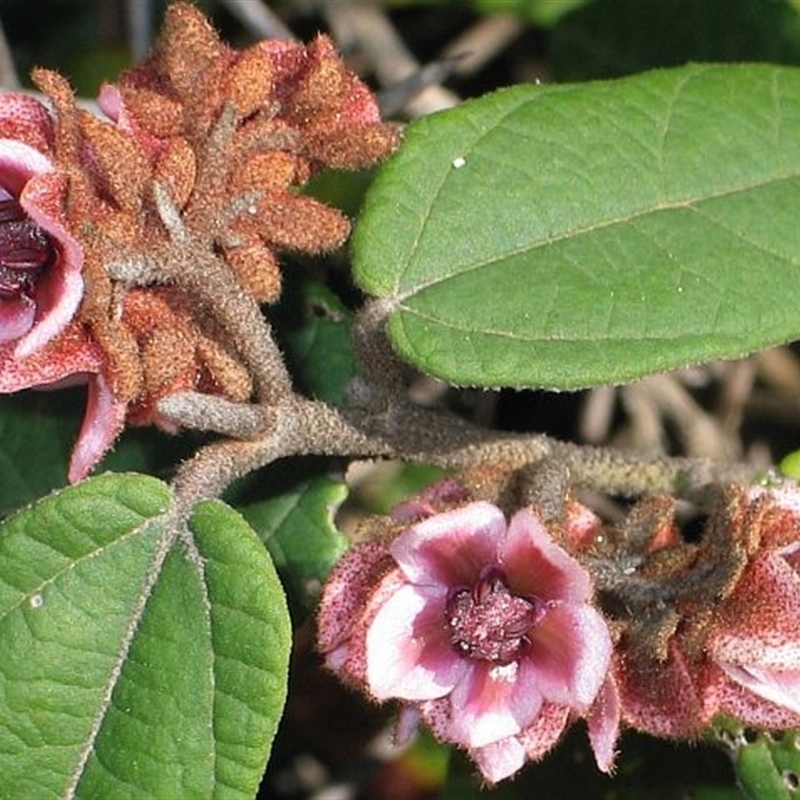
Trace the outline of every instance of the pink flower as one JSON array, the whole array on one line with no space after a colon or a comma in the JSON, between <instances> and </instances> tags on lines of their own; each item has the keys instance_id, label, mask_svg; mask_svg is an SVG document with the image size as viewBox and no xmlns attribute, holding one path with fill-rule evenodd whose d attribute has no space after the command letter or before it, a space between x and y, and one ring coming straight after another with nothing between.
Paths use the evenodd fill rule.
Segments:
<instances>
[{"instance_id":1,"label":"pink flower","mask_svg":"<svg viewBox=\"0 0 800 800\"><path fill-rule=\"evenodd\" d=\"M323 598L319 621L319 642L329 667L379 701L397 699L405 704L400 727L419 715L439 738L467 749L488 781L496 782L512 775L530 758L537 759L555 744L573 716L588 716L607 675L612 647L604 620L590 604L593 586L585 570L552 540L540 518L530 508L517 512L508 524L501 510L487 502L477 502L423 519L402 532L387 547L374 542L354 548L334 571Z\"/></svg>"},{"instance_id":2,"label":"pink flower","mask_svg":"<svg viewBox=\"0 0 800 800\"><path fill-rule=\"evenodd\" d=\"M122 428L125 410L114 399L102 373L104 358L99 348L74 321L85 289L81 275L84 257L81 245L68 230L66 218L67 177L56 169L53 162L54 127L46 107L31 97L9 93L0 95L0 393L12 393L29 388L55 388L69 384L88 383L87 411L70 462L69 479L74 482L83 478L111 444Z\"/></svg>"},{"instance_id":3,"label":"pink flower","mask_svg":"<svg viewBox=\"0 0 800 800\"><path fill-rule=\"evenodd\" d=\"M28 96L10 93L0 95L0 354L4 356L11 352L17 357L25 357L43 346L61 332L74 317L83 293L81 273L83 258L81 247L67 230L64 218L65 177L54 170L51 159L52 121L44 106Z\"/></svg>"}]
</instances>

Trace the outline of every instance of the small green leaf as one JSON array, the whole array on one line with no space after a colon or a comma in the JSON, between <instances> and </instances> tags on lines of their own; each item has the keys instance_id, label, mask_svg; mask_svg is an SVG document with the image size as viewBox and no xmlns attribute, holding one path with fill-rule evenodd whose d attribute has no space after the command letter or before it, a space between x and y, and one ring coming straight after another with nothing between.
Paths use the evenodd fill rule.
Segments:
<instances>
[{"instance_id":1,"label":"small green leaf","mask_svg":"<svg viewBox=\"0 0 800 800\"><path fill-rule=\"evenodd\" d=\"M797 746L799 735L795 732L787 732L775 738L765 733L758 734L755 740L741 746L734 754L734 763L739 782L746 796L752 800L790 800L796 796L800 782L800 752Z\"/></svg>"},{"instance_id":2,"label":"small green leaf","mask_svg":"<svg viewBox=\"0 0 800 800\"><path fill-rule=\"evenodd\" d=\"M356 373L356 365L350 334L352 314L328 288L316 281L305 280L296 285L288 285L281 302L273 314L290 370L299 389L309 395L324 401L337 404L343 403L346 385Z\"/></svg>"},{"instance_id":3,"label":"small green leaf","mask_svg":"<svg viewBox=\"0 0 800 800\"><path fill-rule=\"evenodd\" d=\"M285 695L290 632L283 594L266 551L241 517L219 502L198 506L187 530L163 514L171 499L169 488L155 479L134 475L105 475L52 495L0 525L0 768L4 797L145 798L225 796L252 798L260 782Z\"/></svg>"},{"instance_id":4,"label":"small green leaf","mask_svg":"<svg viewBox=\"0 0 800 800\"><path fill-rule=\"evenodd\" d=\"M786 455L779 463L779 470L782 475L795 480L800 480L800 450L796 450Z\"/></svg>"},{"instance_id":5,"label":"small green leaf","mask_svg":"<svg viewBox=\"0 0 800 800\"><path fill-rule=\"evenodd\" d=\"M302 614L308 613L316 600L318 591L333 566L348 547L348 541L334 526L333 516L347 495L347 486L327 478L318 478L302 483L278 496L241 508L242 513L266 545L277 568L283 576L293 605Z\"/></svg>"},{"instance_id":6,"label":"small green leaf","mask_svg":"<svg viewBox=\"0 0 800 800\"><path fill-rule=\"evenodd\" d=\"M770 66L692 66L585 85L517 86L413 123L398 154L385 165L373 185L354 237L355 276L361 288L388 301L390 336L401 355L422 370L456 384L574 388L633 379L652 372L717 358L735 357L800 335L800 235L795 212L800 202L800 70Z\"/></svg>"}]
</instances>

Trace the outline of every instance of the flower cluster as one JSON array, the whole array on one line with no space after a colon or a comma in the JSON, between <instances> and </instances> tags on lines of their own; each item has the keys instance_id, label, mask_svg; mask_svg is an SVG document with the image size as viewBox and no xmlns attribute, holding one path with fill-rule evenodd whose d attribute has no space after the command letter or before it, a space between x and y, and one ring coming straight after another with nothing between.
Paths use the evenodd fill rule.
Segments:
<instances>
[{"instance_id":1,"label":"flower cluster","mask_svg":"<svg viewBox=\"0 0 800 800\"><path fill-rule=\"evenodd\" d=\"M800 490L792 483L770 488L731 487L726 489L698 545L684 542L668 508L656 513L651 520L654 532L626 587L615 592L626 597L626 611L608 614L621 633L609 680L619 699L621 723L658 736L695 739L720 715L731 716L746 726L775 730L800 727L800 634L794 621L800 606Z\"/></svg>"},{"instance_id":2,"label":"flower cluster","mask_svg":"<svg viewBox=\"0 0 800 800\"><path fill-rule=\"evenodd\" d=\"M634 506L623 526L606 525L590 509L568 498L559 517L544 519L530 506L508 515L486 500L474 500L452 479L398 509L391 518L370 523L371 536L351 549L334 570L326 586L320 608L318 644L329 669L376 701L400 701L398 736L403 739L420 719L441 740L467 749L487 781L498 782L545 754L576 719L585 719L598 767L611 771L620 729L628 726L657 736L692 739L706 731L718 715L733 716L745 725L769 729L800 727L800 634L795 623L800 607L800 489L792 483L770 488L731 487L723 492L699 542L687 542L675 520L675 500L661 497L646 499Z\"/></svg>"},{"instance_id":3,"label":"flower cluster","mask_svg":"<svg viewBox=\"0 0 800 800\"><path fill-rule=\"evenodd\" d=\"M232 401L261 400L246 353L224 316L228 296L247 296L250 303L272 302L280 295L279 251L318 253L338 247L349 233L349 222L340 212L296 191L317 171L326 167L357 169L388 155L397 144L397 130L380 122L377 106L367 87L346 69L329 39L321 37L308 46L292 42L265 42L239 52L224 44L194 5L174 2L167 10L163 33L148 59L102 90L99 101L107 120L79 108L67 83L57 74L39 69L32 76L52 104L50 109L33 98L12 93L0 95L0 392L80 382L89 383L88 409L71 462L70 480L83 478L127 423L175 427L158 413L158 401L168 394L190 390L218 394Z\"/></svg>"}]
</instances>

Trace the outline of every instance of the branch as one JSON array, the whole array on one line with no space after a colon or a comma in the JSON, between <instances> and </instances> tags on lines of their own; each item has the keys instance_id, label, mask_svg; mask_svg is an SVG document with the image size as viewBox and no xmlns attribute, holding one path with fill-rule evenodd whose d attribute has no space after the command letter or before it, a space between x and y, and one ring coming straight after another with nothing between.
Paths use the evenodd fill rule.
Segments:
<instances>
[{"instance_id":1,"label":"branch","mask_svg":"<svg viewBox=\"0 0 800 800\"><path fill-rule=\"evenodd\" d=\"M173 482L176 493L189 506L200 500L219 496L233 480L287 456L317 455L359 458L380 457L420 462L458 469L499 462L510 470L554 461L565 465L570 483L614 494L633 496L663 492L692 498L707 485L752 480L753 470L741 465L722 465L703 459L675 458L643 458L614 450L563 443L543 435L503 434L475 426L453 415L422 408L405 401L397 401L379 414L363 409L339 409L291 393L278 406L260 408L266 424L265 433L245 441L227 440L208 445L181 466ZM175 410L182 396L176 396L170 410ZM172 418L181 424L190 421L176 415Z\"/></svg>"}]
</instances>

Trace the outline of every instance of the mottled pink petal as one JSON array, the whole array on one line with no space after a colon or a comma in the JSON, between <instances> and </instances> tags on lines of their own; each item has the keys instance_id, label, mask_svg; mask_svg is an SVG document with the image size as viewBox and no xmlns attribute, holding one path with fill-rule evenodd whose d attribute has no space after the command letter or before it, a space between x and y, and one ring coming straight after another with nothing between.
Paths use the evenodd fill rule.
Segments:
<instances>
[{"instance_id":1,"label":"mottled pink petal","mask_svg":"<svg viewBox=\"0 0 800 800\"><path fill-rule=\"evenodd\" d=\"M619 696L614 679L609 675L604 682L587 717L588 732L590 741L598 768L602 771L608 773L612 771L616 755L615 747L620 732L621 712Z\"/></svg>"},{"instance_id":2,"label":"mottled pink petal","mask_svg":"<svg viewBox=\"0 0 800 800\"><path fill-rule=\"evenodd\" d=\"M710 657L724 668L739 666L749 669L800 670L800 638L796 621L800 618L800 576L781 556L768 552L755 558L744 573L734 593L728 598L708 640L707 647Z\"/></svg>"},{"instance_id":3,"label":"mottled pink petal","mask_svg":"<svg viewBox=\"0 0 800 800\"><path fill-rule=\"evenodd\" d=\"M418 705L420 712L425 723L430 729L433 735L441 741L449 741L449 734L451 715L451 696L435 699L436 700L421 701Z\"/></svg>"},{"instance_id":4,"label":"mottled pink petal","mask_svg":"<svg viewBox=\"0 0 800 800\"><path fill-rule=\"evenodd\" d=\"M686 738L695 737L707 722L698 694L697 674L693 673L675 642L670 642L667 661L648 661L640 657L630 657L627 652L617 653L615 660L615 675L621 704L623 721L633 727L656 736Z\"/></svg>"},{"instance_id":5,"label":"mottled pink petal","mask_svg":"<svg viewBox=\"0 0 800 800\"><path fill-rule=\"evenodd\" d=\"M781 730L800 727L800 714L791 711L783 705L778 705L751 691L743 685L733 680L722 669L715 665L710 665L706 675L704 694L707 709L706 713L709 720L721 712L734 718L746 726L761 729Z\"/></svg>"},{"instance_id":6,"label":"mottled pink petal","mask_svg":"<svg viewBox=\"0 0 800 800\"><path fill-rule=\"evenodd\" d=\"M52 142L52 120L46 107L32 96L9 92L0 95L0 140L9 140L22 142L43 153L50 153Z\"/></svg>"},{"instance_id":7,"label":"mottled pink petal","mask_svg":"<svg viewBox=\"0 0 800 800\"><path fill-rule=\"evenodd\" d=\"M609 667L612 650L612 645L606 624L598 612L588 605L565 604L548 609L543 619L530 633L531 649L524 661L535 672L538 689L548 701L569 706L584 713L589 709L606 676Z\"/></svg>"},{"instance_id":8,"label":"mottled pink petal","mask_svg":"<svg viewBox=\"0 0 800 800\"><path fill-rule=\"evenodd\" d=\"M518 737L524 748L530 760L537 761L547 754L558 741L567 726L569 721L570 711L569 707L551 703L544 703L535 720Z\"/></svg>"},{"instance_id":9,"label":"mottled pink petal","mask_svg":"<svg viewBox=\"0 0 800 800\"><path fill-rule=\"evenodd\" d=\"M587 571L552 540L539 516L527 507L517 512L511 520L506 537L499 546L500 563L504 566L508 576L510 588L520 595L532 595L544 600L554 600L584 603L591 597L591 581Z\"/></svg>"},{"instance_id":10,"label":"mottled pink petal","mask_svg":"<svg viewBox=\"0 0 800 800\"><path fill-rule=\"evenodd\" d=\"M542 697L538 688L535 671L523 668L515 662L502 666L494 665L489 662L473 662L471 668L453 691L451 701L453 710L448 739L469 748L482 747L505 737L517 734L534 720L541 707Z\"/></svg>"},{"instance_id":11,"label":"mottled pink petal","mask_svg":"<svg viewBox=\"0 0 800 800\"><path fill-rule=\"evenodd\" d=\"M361 687L366 688L367 655L366 642L367 633L375 617L387 601L398 591L407 585L401 571L395 566L378 580L365 600L362 610L355 613L350 639L343 645L346 649L346 657L341 669L341 677Z\"/></svg>"},{"instance_id":12,"label":"mottled pink petal","mask_svg":"<svg viewBox=\"0 0 800 800\"><path fill-rule=\"evenodd\" d=\"M512 735L499 741L477 748L470 750L470 755L486 780L493 784L510 777L523 767L527 759L527 755L525 749L519 740Z\"/></svg>"},{"instance_id":13,"label":"mottled pink petal","mask_svg":"<svg viewBox=\"0 0 800 800\"><path fill-rule=\"evenodd\" d=\"M85 416L71 458L68 476L70 482L75 483L83 479L108 450L123 429L127 406L116 400L102 376L98 374L90 379Z\"/></svg>"},{"instance_id":14,"label":"mottled pink petal","mask_svg":"<svg viewBox=\"0 0 800 800\"><path fill-rule=\"evenodd\" d=\"M506 523L503 514L497 507L485 502L476 502L455 510L436 515L414 525L395 539L390 548L392 554L411 583L443 587L455 587L473 583L483 567L496 562L497 548L505 533Z\"/></svg>"},{"instance_id":15,"label":"mottled pink petal","mask_svg":"<svg viewBox=\"0 0 800 800\"><path fill-rule=\"evenodd\" d=\"M450 692L468 669L467 661L455 654L444 624L444 606L447 595L446 587L425 587L406 585L393 594L382 606L372 621L366 634L367 681L373 694L381 701L394 697L407 700L425 700L438 698Z\"/></svg>"},{"instance_id":16,"label":"mottled pink petal","mask_svg":"<svg viewBox=\"0 0 800 800\"><path fill-rule=\"evenodd\" d=\"M366 542L356 546L338 562L328 578L325 592L321 601L318 618L318 646L325 653L332 651L347 641L351 635L357 618L367 604L368 597L377 582L393 566L385 546L377 542Z\"/></svg>"},{"instance_id":17,"label":"mottled pink petal","mask_svg":"<svg viewBox=\"0 0 800 800\"><path fill-rule=\"evenodd\" d=\"M58 338L48 342L46 346L25 358L19 358L15 355L13 343L0 346L0 393L9 393L32 387L40 387L59 382L68 377L85 373L98 373L103 366L103 358L99 349L75 324L67 328Z\"/></svg>"}]
</instances>

